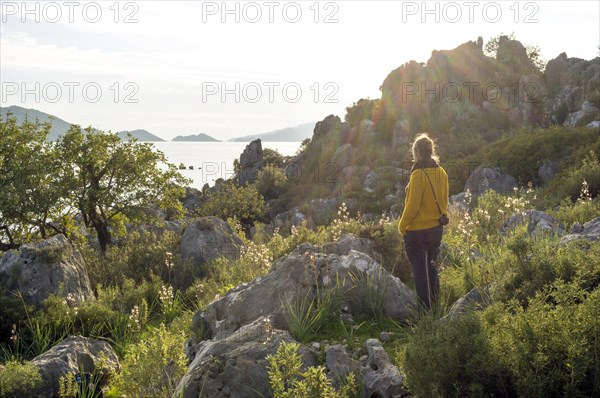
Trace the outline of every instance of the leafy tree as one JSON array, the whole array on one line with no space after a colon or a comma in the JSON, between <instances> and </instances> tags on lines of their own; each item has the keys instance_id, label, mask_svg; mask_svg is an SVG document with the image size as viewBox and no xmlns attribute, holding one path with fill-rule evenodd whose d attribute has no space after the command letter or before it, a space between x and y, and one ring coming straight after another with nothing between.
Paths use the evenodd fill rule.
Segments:
<instances>
[{"instance_id":1,"label":"leafy tree","mask_svg":"<svg viewBox=\"0 0 600 398\"><path fill-rule=\"evenodd\" d=\"M216 216L226 220L233 217L243 223L249 223L262 219L266 213L266 209L263 196L259 194L255 185L237 186L230 181L224 183L219 186L212 189L207 195L206 199L199 212L200 216Z\"/></svg>"},{"instance_id":2,"label":"leafy tree","mask_svg":"<svg viewBox=\"0 0 600 398\"><path fill-rule=\"evenodd\" d=\"M73 125L65 135L56 143L56 149L62 158L64 178L62 182L68 191L68 196L73 206L81 212L86 227L94 227L103 253L112 242L109 226L121 232L127 222L135 222L151 220L157 217L159 210L168 210L179 216L183 212L182 206L178 199L184 195L184 189L180 186L190 181L181 176L174 165L168 164L165 156L161 151L156 151L150 143L140 143L134 140L122 141L116 134L106 133L88 128L83 131L80 126Z\"/></svg>"},{"instance_id":3,"label":"leafy tree","mask_svg":"<svg viewBox=\"0 0 600 398\"><path fill-rule=\"evenodd\" d=\"M524 45L525 49L526 49L527 55L532 62L535 67L540 71L544 69L547 62L541 57L541 48L536 45ZM484 49L484 53L490 57L495 58L498 50L499 42L499 38L502 36L506 36L510 40L517 40L513 31L510 35L506 35L502 33L497 36L492 38L485 44Z\"/></svg>"},{"instance_id":4,"label":"leafy tree","mask_svg":"<svg viewBox=\"0 0 600 398\"><path fill-rule=\"evenodd\" d=\"M59 183L60 177L60 162L46 138L51 128L49 124L32 123L27 121L18 126L15 118L10 117L6 120L0 120L0 191L0 250L13 249L30 240L47 237L48 231L65 232L55 221L64 220L69 216L69 209L62 196L63 192Z\"/></svg>"},{"instance_id":5,"label":"leafy tree","mask_svg":"<svg viewBox=\"0 0 600 398\"><path fill-rule=\"evenodd\" d=\"M379 101L378 99L372 100L368 98L362 98L351 106L346 108L346 114L344 119L351 127L356 126L363 120L367 119L371 120L373 118L374 110L378 107Z\"/></svg>"},{"instance_id":6,"label":"leafy tree","mask_svg":"<svg viewBox=\"0 0 600 398\"><path fill-rule=\"evenodd\" d=\"M263 149L263 154L264 164L266 165L270 165L276 167L283 167L284 159L283 155L276 150L270 148L267 148Z\"/></svg>"}]
</instances>

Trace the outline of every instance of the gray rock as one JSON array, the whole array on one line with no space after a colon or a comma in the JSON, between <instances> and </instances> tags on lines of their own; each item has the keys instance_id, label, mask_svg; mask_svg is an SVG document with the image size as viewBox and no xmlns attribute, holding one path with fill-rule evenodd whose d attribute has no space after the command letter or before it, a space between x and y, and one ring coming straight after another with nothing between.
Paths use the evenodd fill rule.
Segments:
<instances>
[{"instance_id":1,"label":"gray rock","mask_svg":"<svg viewBox=\"0 0 600 398\"><path fill-rule=\"evenodd\" d=\"M361 369L363 377L363 384L364 386L363 397L372 397L391 398L407 396L408 394L404 387L404 381L397 367L391 361L381 342L376 339L368 339L365 344L368 355L366 366Z\"/></svg>"},{"instance_id":2,"label":"gray rock","mask_svg":"<svg viewBox=\"0 0 600 398\"><path fill-rule=\"evenodd\" d=\"M235 333L221 339L205 340L191 348L192 360L187 372L179 383L172 398L220 397L237 398L263 396L271 396L271 391L268 379L266 355L274 355L282 342L295 342L286 330L268 329L263 318L241 328ZM299 351L303 360L303 371L307 367L316 365L316 355L307 347L300 345Z\"/></svg>"},{"instance_id":3,"label":"gray rock","mask_svg":"<svg viewBox=\"0 0 600 398\"><path fill-rule=\"evenodd\" d=\"M540 167L538 171L538 175L545 184L554 178L558 170L558 162L551 160L545 160Z\"/></svg>"},{"instance_id":4,"label":"gray rock","mask_svg":"<svg viewBox=\"0 0 600 398\"><path fill-rule=\"evenodd\" d=\"M582 105L581 110L574 112L569 113L564 123L564 125L571 128L584 126L596 120L600 120L600 109L598 108L589 101L585 101Z\"/></svg>"},{"instance_id":5,"label":"gray rock","mask_svg":"<svg viewBox=\"0 0 600 398\"><path fill-rule=\"evenodd\" d=\"M403 145L409 145L410 141L410 123L406 120L398 120L394 127L392 139L392 148L397 149Z\"/></svg>"},{"instance_id":6,"label":"gray rock","mask_svg":"<svg viewBox=\"0 0 600 398\"><path fill-rule=\"evenodd\" d=\"M317 226L328 224L338 209L338 200L335 198L320 198L311 200L308 204L309 209L308 214L312 219Z\"/></svg>"},{"instance_id":7,"label":"gray rock","mask_svg":"<svg viewBox=\"0 0 600 398\"><path fill-rule=\"evenodd\" d=\"M76 302L81 302L95 298L93 292L82 256L73 247L64 235L60 234L39 242L22 245L18 251L12 250L6 251L0 260L0 284L10 291L20 291L27 302L39 307L51 294L59 294L65 297L70 297Z\"/></svg>"},{"instance_id":8,"label":"gray rock","mask_svg":"<svg viewBox=\"0 0 600 398\"><path fill-rule=\"evenodd\" d=\"M584 230L584 226L577 222L571 226L569 233L572 234L579 234L583 232Z\"/></svg>"},{"instance_id":9,"label":"gray rock","mask_svg":"<svg viewBox=\"0 0 600 398\"><path fill-rule=\"evenodd\" d=\"M279 214L275 216L273 220L265 229L268 233L273 233L277 227L280 233L290 233L292 226L298 228L305 222L308 228L315 229L315 224L311 217L306 215L300 211L299 207L295 207L287 211Z\"/></svg>"},{"instance_id":10,"label":"gray rock","mask_svg":"<svg viewBox=\"0 0 600 398\"><path fill-rule=\"evenodd\" d=\"M383 342L388 342L392 340L395 336L395 333L391 332L381 332L380 335L380 340Z\"/></svg>"},{"instance_id":11,"label":"gray rock","mask_svg":"<svg viewBox=\"0 0 600 398\"><path fill-rule=\"evenodd\" d=\"M453 208L460 212L464 213L469 211L470 210L470 206L467 202L467 196L465 192L458 193L460 194L450 196L449 199L449 205Z\"/></svg>"},{"instance_id":12,"label":"gray rock","mask_svg":"<svg viewBox=\"0 0 600 398\"><path fill-rule=\"evenodd\" d=\"M562 237L560 243L565 244L578 240L583 239L589 241L596 241L600 239L600 216L584 224L582 228L576 228L582 232L575 233L571 233Z\"/></svg>"},{"instance_id":13,"label":"gray rock","mask_svg":"<svg viewBox=\"0 0 600 398\"><path fill-rule=\"evenodd\" d=\"M472 174L469 177L464 187L464 191L468 191L473 195L480 195L489 189L491 189L500 193L510 193L517 185L515 178L507 174L502 173L498 168L488 168L480 166L474 170Z\"/></svg>"},{"instance_id":14,"label":"gray rock","mask_svg":"<svg viewBox=\"0 0 600 398\"><path fill-rule=\"evenodd\" d=\"M245 148L240 157L239 168L240 166L239 175L239 182L241 186L256 181L258 172L264 165L263 153L261 139L256 139L248 144Z\"/></svg>"},{"instance_id":15,"label":"gray rock","mask_svg":"<svg viewBox=\"0 0 600 398\"><path fill-rule=\"evenodd\" d=\"M193 328L203 328L207 337L219 337L231 334L244 325L266 316L272 316L274 328L287 329L284 305L286 301L314 294L316 284L322 289L338 287L344 301L349 305L352 315L369 314L364 299L366 288L364 281L369 278L380 288L383 295L383 309L389 317L400 321L412 315L416 307L416 298L415 293L366 254L350 249L348 253L339 255L323 253L324 248L304 243L288 255L277 260L268 274L257 278L251 282L234 288L222 297L209 304L204 312L197 312L193 319ZM342 252L343 242L337 250L332 246L324 249Z\"/></svg>"},{"instance_id":16,"label":"gray rock","mask_svg":"<svg viewBox=\"0 0 600 398\"><path fill-rule=\"evenodd\" d=\"M600 120L595 120L586 125L586 127L591 128L600 128Z\"/></svg>"},{"instance_id":17,"label":"gray rock","mask_svg":"<svg viewBox=\"0 0 600 398\"><path fill-rule=\"evenodd\" d=\"M517 213L510 216L503 224L500 228L499 232L501 235L505 235L513 230L520 224L527 223L527 232L530 236L547 235L555 235L560 237L566 234L566 232L558 220L541 211L531 209L521 213Z\"/></svg>"},{"instance_id":18,"label":"gray rock","mask_svg":"<svg viewBox=\"0 0 600 398\"><path fill-rule=\"evenodd\" d=\"M491 304L490 291L490 287L486 285L483 289L475 287L465 295L458 299L451 307L447 315L441 319L444 321L448 320L477 309L483 309Z\"/></svg>"},{"instance_id":19,"label":"gray rock","mask_svg":"<svg viewBox=\"0 0 600 398\"><path fill-rule=\"evenodd\" d=\"M211 216L199 218L191 222L186 229L181 239L181 255L183 261L191 261L193 266L199 267L208 262L219 257L225 257L231 259L239 258L243 242L226 222L216 217Z\"/></svg>"},{"instance_id":20,"label":"gray rock","mask_svg":"<svg viewBox=\"0 0 600 398\"><path fill-rule=\"evenodd\" d=\"M116 371L120 370L120 365L117 357L113 349L107 342L88 338L80 336L71 336L56 345L46 352L34 358L31 362L39 369L43 382L43 393L40 397L46 397L59 398L58 391L60 377L70 374L74 375L81 372L86 372L100 374L99 379L101 384L105 383L111 371ZM105 360L102 365L101 358L103 355Z\"/></svg>"},{"instance_id":21,"label":"gray rock","mask_svg":"<svg viewBox=\"0 0 600 398\"><path fill-rule=\"evenodd\" d=\"M338 344L328 347L328 349L325 353L325 364L330 373L329 374L330 379L335 388L339 388L348 375L353 372L358 375L361 367L360 362L350 357L344 347Z\"/></svg>"},{"instance_id":22,"label":"gray rock","mask_svg":"<svg viewBox=\"0 0 600 398\"><path fill-rule=\"evenodd\" d=\"M331 162L334 166L335 170L338 172L351 165L352 164L354 148L351 144L346 143L338 147L332 157Z\"/></svg>"}]
</instances>

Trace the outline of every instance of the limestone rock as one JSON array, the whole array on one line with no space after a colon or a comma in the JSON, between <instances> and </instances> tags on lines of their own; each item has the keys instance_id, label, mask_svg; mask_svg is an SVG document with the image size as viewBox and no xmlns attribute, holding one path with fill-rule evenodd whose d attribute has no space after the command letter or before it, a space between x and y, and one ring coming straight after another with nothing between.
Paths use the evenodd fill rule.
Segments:
<instances>
[{"instance_id":1,"label":"limestone rock","mask_svg":"<svg viewBox=\"0 0 600 398\"><path fill-rule=\"evenodd\" d=\"M211 260L220 257L225 257L230 259L234 259L239 257L243 242L226 222L217 217L210 216L199 218L191 222L185 230L181 239L181 256L184 261L190 260L194 266L199 267Z\"/></svg>"},{"instance_id":2,"label":"limestone rock","mask_svg":"<svg viewBox=\"0 0 600 398\"><path fill-rule=\"evenodd\" d=\"M239 182L241 186L256 181L258 172L264 165L262 143L260 139L256 139L248 144L240 156L239 167L240 167L239 174Z\"/></svg>"},{"instance_id":3,"label":"limestone rock","mask_svg":"<svg viewBox=\"0 0 600 398\"><path fill-rule=\"evenodd\" d=\"M498 168L488 168L480 166L474 170L472 174L469 177L464 187L464 191L468 191L473 195L480 195L489 189L491 189L500 193L510 193L517 185L516 179L510 175L502 173Z\"/></svg>"},{"instance_id":4,"label":"limestone rock","mask_svg":"<svg viewBox=\"0 0 600 398\"><path fill-rule=\"evenodd\" d=\"M60 234L39 242L22 245L18 251L12 250L6 251L0 260L0 284L4 286L10 291L20 291L27 302L39 306L52 294L60 294L65 297L70 296L76 303L95 298L93 292L82 256L73 247L64 235Z\"/></svg>"},{"instance_id":5,"label":"limestone rock","mask_svg":"<svg viewBox=\"0 0 600 398\"><path fill-rule=\"evenodd\" d=\"M60 377L70 374L74 375L83 372L100 374L99 379L102 384L105 383L111 370L119 371L120 365L116 354L112 348L107 342L88 338L80 336L72 336L67 338L44 353L34 358L31 362L39 369L43 382L43 392L42 397L46 397L59 398L58 391ZM102 365L101 358L103 355L105 360Z\"/></svg>"}]
</instances>

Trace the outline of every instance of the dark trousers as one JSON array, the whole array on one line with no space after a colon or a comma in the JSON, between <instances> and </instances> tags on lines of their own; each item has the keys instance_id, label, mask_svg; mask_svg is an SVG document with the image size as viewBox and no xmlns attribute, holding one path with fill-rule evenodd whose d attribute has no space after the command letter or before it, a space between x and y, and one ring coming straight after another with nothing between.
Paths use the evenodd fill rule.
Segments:
<instances>
[{"instance_id":1,"label":"dark trousers","mask_svg":"<svg viewBox=\"0 0 600 398\"><path fill-rule=\"evenodd\" d=\"M408 231L404 238L404 243L407 255L411 265L413 279L415 284L417 294L425 308L430 309L434 304L439 294L439 280L437 271L435 264L438 254L444 228L440 225L433 228L422 230Z\"/></svg>"}]
</instances>

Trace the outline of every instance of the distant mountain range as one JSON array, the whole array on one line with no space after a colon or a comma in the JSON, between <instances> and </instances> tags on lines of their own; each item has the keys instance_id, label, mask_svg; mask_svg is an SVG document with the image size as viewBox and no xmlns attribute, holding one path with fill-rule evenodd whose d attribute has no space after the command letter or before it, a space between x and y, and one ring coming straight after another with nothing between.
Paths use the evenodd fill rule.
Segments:
<instances>
[{"instance_id":1,"label":"distant mountain range","mask_svg":"<svg viewBox=\"0 0 600 398\"><path fill-rule=\"evenodd\" d=\"M184 136L179 136L175 137L172 141L196 142L220 142L220 141L208 135L203 133L198 133L200 134Z\"/></svg>"},{"instance_id":2,"label":"distant mountain range","mask_svg":"<svg viewBox=\"0 0 600 398\"><path fill-rule=\"evenodd\" d=\"M0 116L5 120L8 114L16 118L17 123L21 124L27 120L31 122L39 121L41 123L49 122L52 126L48 138L49 140L54 141L58 139L58 137L63 135L67 132L71 125L71 124L55 116L33 109L28 109L13 105L8 107L0 107Z\"/></svg>"},{"instance_id":3,"label":"distant mountain range","mask_svg":"<svg viewBox=\"0 0 600 398\"><path fill-rule=\"evenodd\" d=\"M8 114L16 118L17 123L21 124L26 120L43 123L49 122L52 126L47 139L54 141L65 134L72 124L62 119L35 109L29 109L14 105L7 107L0 107L0 116L5 120ZM315 123L311 122L292 127L288 127L263 133L248 135L231 139L228 141L235 142L249 142L259 138L265 142L300 142L312 136ZM120 138L124 140L128 140L128 133L139 141L150 142L163 142L165 140L143 129L128 131L121 131L117 133ZM171 141L188 142L220 142L220 141L204 133L200 133L195 135L181 136L176 137Z\"/></svg>"},{"instance_id":4,"label":"distant mountain range","mask_svg":"<svg viewBox=\"0 0 600 398\"><path fill-rule=\"evenodd\" d=\"M300 142L307 138L311 138L314 130L315 122L311 122L292 127L288 127L264 133L249 135L231 139L228 141L239 142L249 142L259 138L264 142Z\"/></svg>"}]
</instances>

